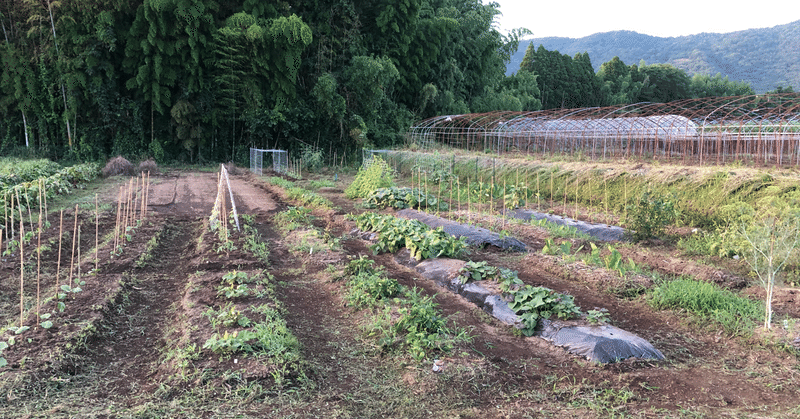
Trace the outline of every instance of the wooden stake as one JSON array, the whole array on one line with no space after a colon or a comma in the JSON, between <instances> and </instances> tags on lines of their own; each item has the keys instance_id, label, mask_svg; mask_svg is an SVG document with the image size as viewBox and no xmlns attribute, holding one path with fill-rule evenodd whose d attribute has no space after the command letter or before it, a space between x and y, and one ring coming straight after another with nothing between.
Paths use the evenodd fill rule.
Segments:
<instances>
[{"instance_id":1,"label":"wooden stake","mask_svg":"<svg viewBox=\"0 0 800 419\"><path fill-rule=\"evenodd\" d=\"M80 238L81 240L81 227L79 224L77 232L77 276L76 282L79 286L80 285L81 277L81 252L80 248L81 244Z\"/></svg>"},{"instance_id":2,"label":"wooden stake","mask_svg":"<svg viewBox=\"0 0 800 419\"><path fill-rule=\"evenodd\" d=\"M5 235L5 240L7 244L9 240L8 229L8 214L7 197L7 193L5 193L3 197L4 199L4 229L3 231ZM1 250L1 245L0 248Z\"/></svg>"},{"instance_id":3,"label":"wooden stake","mask_svg":"<svg viewBox=\"0 0 800 419\"><path fill-rule=\"evenodd\" d=\"M95 219L96 223L95 246L95 271L99 270L99 258L98 254L99 248L98 250L99 244L99 213L98 198L98 194L96 194L95 199Z\"/></svg>"},{"instance_id":4,"label":"wooden stake","mask_svg":"<svg viewBox=\"0 0 800 419\"><path fill-rule=\"evenodd\" d=\"M113 252L116 252L119 243L118 242L120 232L119 231L120 227L121 207L122 191L122 187L120 187L120 191L118 194L118 201L116 217L115 228L115 236Z\"/></svg>"},{"instance_id":5,"label":"wooden stake","mask_svg":"<svg viewBox=\"0 0 800 419\"><path fill-rule=\"evenodd\" d=\"M78 205L76 204L75 208L74 225L73 232L72 249L70 265L69 284L70 288L72 288L73 282L73 273L75 257L75 250L77 235L78 211Z\"/></svg>"},{"instance_id":6,"label":"wooden stake","mask_svg":"<svg viewBox=\"0 0 800 419\"><path fill-rule=\"evenodd\" d=\"M36 308L37 316L37 324L39 323L40 301L41 262L41 246L42 224L42 195L40 187L39 200L39 217L38 222L39 230L38 228L37 251L37 304ZM43 180L42 182L40 178L40 185L43 185Z\"/></svg>"},{"instance_id":7,"label":"wooden stake","mask_svg":"<svg viewBox=\"0 0 800 419\"><path fill-rule=\"evenodd\" d=\"M147 174L147 180L146 184L147 186L145 204L145 208L144 206L145 212L145 219L147 216L149 201L150 180L150 171L148 171Z\"/></svg>"},{"instance_id":8,"label":"wooden stake","mask_svg":"<svg viewBox=\"0 0 800 419\"><path fill-rule=\"evenodd\" d=\"M60 212L59 237L58 257L57 262L56 284L56 288L58 288L59 282L60 271L61 255L62 251L63 233L63 208Z\"/></svg>"},{"instance_id":9,"label":"wooden stake","mask_svg":"<svg viewBox=\"0 0 800 419\"><path fill-rule=\"evenodd\" d=\"M20 264L20 327L24 326L23 325L24 315L24 250L23 252L24 244L24 217L21 205L18 205L20 216L20 238L19 242ZM17 200L19 201L19 196L17 196Z\"/></svg>"}]
</instances>

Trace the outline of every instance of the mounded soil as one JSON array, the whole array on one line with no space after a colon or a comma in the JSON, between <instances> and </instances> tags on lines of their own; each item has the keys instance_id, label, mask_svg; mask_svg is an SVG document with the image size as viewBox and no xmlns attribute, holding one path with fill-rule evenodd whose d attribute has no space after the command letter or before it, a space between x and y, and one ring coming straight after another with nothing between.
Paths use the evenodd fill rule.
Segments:
<instances>
[{"instance_id":1,"label":"mounded soil","mask_svg":"<svg viewBox=\"0 0 800 419\"><path fill-rule=\"evenodd\" d=\"M345 214L364 211L356 202L343 198L344 181L318 192L335 203L336 210L314 210L314 227L338 239L338 245L314 253L314 241L300 233L284 233L274 221L275 214L295 205L282 190L244 171L230 177L237 212L249 215L269 250L269 260L260 260L240 247L223 249L217 235L208 231L208 219L216 197L217 173L177 171L153 177L146 214L120 253L112 253L119 186L128 179L113 178L96 184L89 192L108 204L95 224L92 196L78 213L81 257L70 275L67 261L73 258L71 233L62 234L59 256L59 212L48 215L51 227L45 230L39 272L40 313L53 313L51 329L36 326L37 258L25 247L24 324L31 328L18 336L7 330L0 340L14 336L16 342L2 353L9 365L1 368L0 417L453 417L605 417L619 414L640 417L797 417L800 371L796 353L786 348L792 335L755 333L751 338L731 337L683 312L653 310L642 295L623 291L652 287L652 281L640 275L623 278L607 270L540 254L547 233L529 225L503 223L499 218L481 217L482 226L508 230L532 250L528 253L505 252L495 248L471 249L467 258L517 270L522 281L572 295L582 309L607 308L612 324L647 339L667 357L665 361L628 360L608 365L594 365L536 337L526 338L461 298L421 278L390 254L372 255L368 242L352 234L355 225ZM355 311L344 303L345 282L337 279L347 261L363 255L372 258L404 286L415 287L432 296L454 327L470 331L474 339L420 363L403 354L384 351L369 334L369 311ZM280 377L273 362L246 356L221 357L201 347L215 331L203 311L223 305L217 291L222 275L235 270L255 275L266 270L271 274L276 293L265 301L277 308L300 343L302 358ZM749 284L741 267L725 261L697 261L683 255L670 244L656 241L637 246L619 244L616 249L639 264L666 275L691 275L759 298L764 292ZM0 311L6 325L19 323L19 251L1 258ZM776 318L800 316L800 289L780 288L775 297ZM56 299L56 270L62 285L70 279L83 290ZM64 211L63 230L71 230L75 219L74 208ZM257 303L254 296L236 302L238 308ZM97 249L99 269L95 270L95 225L100 244ZM439 374L430 370L436 357L444 369Z\"/></svg>"}]
</instances>

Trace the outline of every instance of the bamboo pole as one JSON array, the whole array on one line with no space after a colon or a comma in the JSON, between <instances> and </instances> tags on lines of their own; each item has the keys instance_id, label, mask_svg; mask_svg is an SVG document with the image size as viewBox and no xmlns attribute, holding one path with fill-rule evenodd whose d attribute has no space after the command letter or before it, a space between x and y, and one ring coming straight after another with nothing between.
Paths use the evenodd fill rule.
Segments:
<instances>
[{"instance_id":1,"label":"bamboo pole","mask_svg":"<svg viewBox=\"0 0 800 419\"><path fill-rule=\"evenodd\" d=\"M9 240L8 229L8 214L7 197L7 193L5 193L3 197L4 203L4 229L3 231L5 235L5 240L7 244Z\"/></svg>"},{"instance_id":2,"label":"bamboo pole","mask_svg":"<svg viewBox=\"0 0 800 419\"><path fill-rule=\"evenodd\" d=\"M32 231L33 229L32 214L29 195L28 194L28 188L26 187L24 192L26 200L26 205L29 216L29 222L30 230ZM31 182L28 182L29 186Z\"/></svg>"},{"instance_id":3,"label":"bamboo pole","mask_svg":"<svg viewBox=\"0 0 800 419\"><path fill-rule=\"evenodd\" d=\"M149 201L150 176L150 172L148 171L146 175L145 188L145 198L143 206L143 218L147 218L147 212Z\"/></svg>"},{"instance_id":4,"label":"bamboo pole","mask_svg":"<svg viewBox=\"0 0 800 419\"><path fill-rule=\"evenodd\" d=\"M77 267L76 272L77 270L77 277L76 282L79 286L80 285L81 279L81 252L80 248L81 244L81 227L79 224L77 232Z\"/></svg>"},{"instance_id":5,"label":"bamboo pole","mask_svg":"<svg viewBox=\"0 0 800 419\"><path fill-rule=\"evenodd\" d=\"M95 225L96 229L95 240L95 271L99 270L99 258L98 254L99 250L99 212L98 197L98 193L95 196Z\"/></svg>"},{"instance_id":6,"label":"bamboo pole","mask_svg":"<svg viewBox=\"0 0 800 419\"><path fill-rule=\"evenodd\" d=\"M72 289L73 281L73 276L75 256L75 249L77 236L78 216L78 206L76 203L75 207L74 222L73 235L72 246L72 250L70 264L69 285Z\"/></svg>"},{"instance_id":7,"label":"bamboo pole","mask_svg":"<svg viewBox=\"0 0 800 419\"><path fill-rule=\"evenodd\" d=\"M59 236L59 242L58 253L57 264L56 283L56 287L58 287L59 283L60 272L61 256L62 251L63 233L63 208L60 212Z\"/></svg>"},{"instance_id":8,"label":"bamboo pole","mask_svg":"<svg viewBox=\"0 0 800 419\"><path fill-rule=\"evenodd\" d=\"M38 228L37 251L37 297L36 295L37 303L36 307L37 317L37 325L40 319L39 316L40 309L41 273L41 246L42 224L42 197L41 190L40 188L39 201L39 217L38 222L39 230ZM43 185L43 180L42 182L40 178L40 184Z\"/></svg>"},{"instance_id":9,"label":"bamboo pole","mask_svg":"<svg viewBox=\"0 0 800 419\"><path fill-rule=\"evenodd\" d=\"M121 186L118 195L118 202L116 215L115 230L115 235L113 252L116 252L119 242L119 236L121 217L122 190Z\"/></svg>"},{"instance_id":10,"label":"bamboo pole","mask_svg":"<svg viewBox=\"0 0 800 419\"><path fill-rule=\"evenodd\" d=\"M24 315L24 250L23 252L24 244L24 221L24 216L22 212L21 206L18 206L20 214L20 238L19 242L20 264L20 327L24 326L23 325Z\"/></svg>"},{"instance_id":11,"label":"bamboo pole","mask_svg":"<svg viewBox=\"0 0 800 419\"><path fill-rule=\"evenodd\" d=\"M576 172L575 189L575 220L578 220L578 208L579 188L579 173Z\"/></svg>"},{"instance_id":12,"label":"bamboo pole","mask_svg":"<svg viewBox=\"0 0 800 419\"><path fill-rule=\"evenodd\" d=\"M468 224L471 224L471 195L470 182L470 178L468 177L467 199L468 203L468 214L467 218Z\"/></svg>"}]
</instances>

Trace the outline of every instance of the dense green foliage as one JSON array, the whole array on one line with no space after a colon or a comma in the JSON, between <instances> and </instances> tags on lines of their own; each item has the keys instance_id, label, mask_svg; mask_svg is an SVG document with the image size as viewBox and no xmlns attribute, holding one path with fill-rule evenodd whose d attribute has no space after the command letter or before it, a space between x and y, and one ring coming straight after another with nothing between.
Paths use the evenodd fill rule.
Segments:
<instances>
[{"instance_id":1,"label":"dense green foliage","mask_svg":"<svg viewBox=\"0 0 800 419\"><path fill-rule=\"evenodd\" d=\"M0 41L0 152L61 158L99 160L117 154L133 157L151 156L160 161L246 161L248 147L287 149L296 153L312 149L353 158L358 147L394 145L413 120L442 113L468 112L473 106L501 108L507 101L526 108L536 107L536 92L530 78L518 77L505 81L505 65L517 46L521 30L504 37L492 26L500 6L473 0L415 0L366 2L361 0L266 1L246 0L121 0L35 2L27 0L9 0L0 12L4 37ZM497 93L503 93L503 101L489 102Z\"/></svg>"},{"instance_id":2,"label":"dense green foliage","mask_svg":"<svg viewBox=\"0 0 800 419\"><path fill-rule=\"evenodd\" d=\"M650 304L657 308L687 310L703 319L717 322L729 333L734 335L750 333L756 321L764 316L764 304L740 296L730 291L708 282L685 278L679 278L674 280L661 283L650 293Z\"/></svg>"},{"instance_id":3,"label":"dense green foliage","mask_svg":"<svg viewBox=\"0 0 800 419\"><path fill-rule=\"evenodd\" d=\"M629 31L615 31L595 34L580 38L537 38L520 41L520 50L513 56L507 67L507 75L517 71L528 48L536 48L540 45L549 50L556 50L568 55L588 53L593 59L595 72L599 70L601 64L610 61L616 56L626 63L635 64L642 62L669 64L687 72L690 76L701 75L705 78L713 77L720 81L727 79L741 81L740 85L751 85L753 90L760 94L791 86L800 87L800 72L797 67L800 62L800 21L770 28L752 29L729 33L706 33L677 37L656 37ZM531 29L536 30L532 22Z\"/></svg>"},{"instance_id":4,"label":"dense green foliage","mask_svg":"<svg viewBox=\"0 0 800 419\"><path fill-rule=\"evenodd\" d=\"M755 94L749 83L731 81L727 76L723 78L720 74L713 76L700 74L690 77L686 71L667 64L646 65L643 61L638 65L627 65L617 56L601 64L595 75L589 55L587 52L576 54L572 59L556 50L550 51L540 44L537 49L532 42L528 47L517 74L534 73L541 95L541 104L544 109L589 107L615 105L643 102L669 102L683 99L713 96L727 96Z\"/></svg>"}]
</instances>

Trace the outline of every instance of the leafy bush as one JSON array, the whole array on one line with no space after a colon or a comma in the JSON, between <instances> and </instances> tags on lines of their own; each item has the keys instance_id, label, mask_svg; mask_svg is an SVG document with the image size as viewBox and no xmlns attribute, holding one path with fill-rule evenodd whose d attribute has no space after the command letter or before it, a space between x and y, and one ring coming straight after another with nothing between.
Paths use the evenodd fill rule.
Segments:
<instances>
[{"instance_id":1,"label":"leafy bush","mask_svg":"<svg viewBox=\"0 0 800 419\"><path fill-rule=\"evenodd\" d=\"M649 299L651 305L656 308L663 309L682 309L693 313L704 319L715 321L721 325L727 333L735 335L744 335L751 331L758 320L764 317L765 307L763 303L754 301L740 296L711 283L687 278L680 278L660 283L653 290Z\"/></svg>"},{"instance_id":2,"label":"leafy bush","mask_svg":"<svg viewBox=\"0 0 800 419\"><path fill-rule=\"evenodd\" d=\"M628 206L628 220L630 228L633 231L632 236L634 240L641 240L652 237L663 235L666 226L671 224L679 217L679 213L673 202L669 200L654 196L649 192L644 192L636 204Z\"/></svg>"},{"instance_id":3,"label":"leafy bush","mask_svg":"<svg viewBox=\"0 0 800 419\"><path fill-rule=\"evenodd\" d=\"M447 203L440 201L432 194L424 194L422 190L406 187L390 187L386 188L378 188L366 197L364 203L365 208L382 208L391 207L397 209L414 208L425 209L432 208L441 211L447 211L448 207Z\"/></svg>"},{"instance_id":4,"label":"leafy bush","mask_svg":"<svg viewBox=\"0 0 800 419\"><path fill-rule=\"evenodd\" d=\"M445 320L438 309L438 305L433 300L433 296L423 296L422 291L415 288L406 292L407 299L404 305L397 310L400 316L393 326L394 333L404 336L404 342L412 357L418 360L422 360L430 350L449 351L452 347L451 341L445 338L450 333Z\"/></svg>"},{"instance_id":5,"label":"leafy bush","mask_svg":"<svg viewBox=\"0 0 800 419\"><path fill-rule=\"evenodd\" d=\"M345 196L351 199L367 197L370 193L379 188L394 186L394 176L393 171L385 161L379 156L374 156L369 162L360 168L354 180L345 191Z\"/></svg>"},{"instance_id":6,"label":"leafy bush","mask_svg":"<svg viewBox=\"0 0 800 419\"><path fill-rule=\"evenodd\" d=\"M324 163L323 158L323 154L322 150L318 147L311 145L303 145L301 153L301 158L303 167L310 171L315 172L322 168Z\"/></svg>"}]
</instances>

